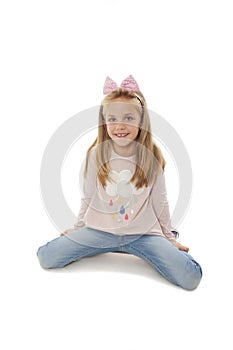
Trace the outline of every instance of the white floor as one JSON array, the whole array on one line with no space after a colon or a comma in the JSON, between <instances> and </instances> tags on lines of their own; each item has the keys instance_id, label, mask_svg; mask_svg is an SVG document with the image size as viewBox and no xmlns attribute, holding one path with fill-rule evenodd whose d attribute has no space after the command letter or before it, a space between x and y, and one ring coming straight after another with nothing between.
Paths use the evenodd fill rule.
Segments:
<instances>
[{"instance_id":1,"label":"white floor","mask_svg":"<svg viewBox=\"0 0 233 350\"><path fill-rule=\"evenodd\" d=\"M109 253L83 259L69 265L63 269L49 270L43 270L35 259L27 291L17 303L17 311L13 318L13 323L17 319L19 334L16 335L21 337L29 332L31 337L25 337L25 344L34 349L60 349L77 347L83 349L128 349L132 350L157 348L164 349L191 349L210 348L214 346L229 349L229 339L222 336L230 327L226 320L225 299L220 307L218 300L218 292L223 288L213 288L210 271L195 291L185 291L169 283L162 277L146 262L132 255ZM27 314L27 320L24 324L20 324L21 314ZM226 290L225 298L229 296Z\"/></svg>"},{"instance_id":2,"label":"white floor","mask_svg":"<svg viewBox=\"0 0 233 350\"><path fill-rule=\"evenodd\" d=\"M119 349L135 350L144 349L196 349L220 348L225 350L232 349L231 327L232 297L231 267L229 258L230 246L224 246L221 250L217 240L211 242L203 240L202 244L193 236L193 242L189 241L190 252L202 265L204 275L199 287L193 291L186 291L169 283L162 277L145 261L132 255L116 253L108 253L86 258L71 264L62 269L50 270L42 270L36 255L37 247L56 235L46 232L47 218L41 215L40 229L31 229L32 223L24 230L13 230L13 235L4 235L1 250L2 267L1 282L1 316L4 331L1 336L1 342L6 344L4 349L10 350L18 347L28 349L54 349L58 350L78 348L88 350L93 348L98 350ZM39 206L37 215L41 214Z\"/></svg>"}]
</instances>

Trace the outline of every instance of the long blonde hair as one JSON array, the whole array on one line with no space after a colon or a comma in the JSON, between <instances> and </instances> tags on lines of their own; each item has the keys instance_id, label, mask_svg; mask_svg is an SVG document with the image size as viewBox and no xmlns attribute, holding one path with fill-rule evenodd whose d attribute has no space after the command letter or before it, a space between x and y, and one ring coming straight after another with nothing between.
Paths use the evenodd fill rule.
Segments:
<instances>
[{"instance_id":1,"label":"long blonde hair","mask_svg":"<svg viewBox=\"0 0 233 350\"><path fill-rule=\"evenodd\" d=\"M86 155L86 162L84 176L87 174L89 156L92 148L96 146L96 156L97 176L104 189L106 186L106 180L112 182L110 175L111 169L109 165L109 162L111 154L111 147L106 147L106 144L110 143L111 139L108 134L105 124L103 112L103 104L112 102L117 99L122 98L128 101L135 99L139 100L141 105L141 128L135 141L137 142L135 163L136 162L135 170L130 182L134 183L135 187L138 189L144 186L147 186L155 182L159 167L161 167L164 172L166 162L159 147L154 142L152 137L150 121L145 99L141 92L137 92L137 93L120 88L118 88L105 97L99 109L98 131L98 135L93 143L88 149Z\"/></svg>"}]
</instances>

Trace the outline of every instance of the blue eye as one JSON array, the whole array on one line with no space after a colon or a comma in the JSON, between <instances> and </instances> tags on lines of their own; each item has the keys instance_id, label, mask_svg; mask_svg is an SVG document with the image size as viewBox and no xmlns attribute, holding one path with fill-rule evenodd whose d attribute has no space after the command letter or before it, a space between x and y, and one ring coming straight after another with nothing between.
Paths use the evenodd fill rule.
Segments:
<instances>
[{"instance_id":1,"label":"blue eye","mask_svg":"<svg viewBox=\"0 0 233 350\"><path fill-rule=\"evenodd\" d=\"M126 119L130 120L134 120L133 119L131 116L127 116Z\"/></svg>"},{"instance_id":2,"label":"blue eye","mask_svg":"<svg viewBox=\"0 0 233 350\"><path fill-rule=\"evenodd\" d=\"M107 120L110 122L112 122L117 121L115 120L117 119L112 117Z\"/></svg>"},{"instance_id":3,"label":"blue eye","mask_svg":"<svg viewBox=\"0 0 233 350\"><path fill-rule=\"evenodd\" d=\"M108 120L109 123L113 123L117 122L117 118L113 117L109 117ZM130 116L126 116L123 118L127 121L131 121L135 119L133 117L129 115Z\"/></svg>"}]
</instances>

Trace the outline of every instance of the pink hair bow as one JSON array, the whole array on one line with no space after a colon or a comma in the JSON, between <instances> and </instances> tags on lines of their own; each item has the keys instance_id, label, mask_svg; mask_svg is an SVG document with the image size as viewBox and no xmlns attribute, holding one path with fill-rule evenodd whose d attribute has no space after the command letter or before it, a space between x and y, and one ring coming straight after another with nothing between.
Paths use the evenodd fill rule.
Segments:
<instances>
[{"instance_id":1,"label":"pink hair bow","mask_svg":"<svg viewBox=\"0 0 233 350\"><path fill-rule=\"evenodd\" d=\"M129 91L140 91L139 87L132 75L131 75L122 81L120 87L125 89ZM104 85L103 92L105 95L110 93L119 87L117 85L111 78L107 77Z\"/></svg>"}]
</instances>

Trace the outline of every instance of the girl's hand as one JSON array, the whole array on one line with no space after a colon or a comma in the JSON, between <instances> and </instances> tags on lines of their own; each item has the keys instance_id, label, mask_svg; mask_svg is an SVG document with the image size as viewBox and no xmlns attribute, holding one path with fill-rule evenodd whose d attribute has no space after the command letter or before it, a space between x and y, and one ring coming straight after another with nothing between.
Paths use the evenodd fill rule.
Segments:
<instances>
[{"instance_id":1,"label":"girl's hand","mask_svg":"<svg viewBox=\"0 0 233 350\"><path fill-rule=\"evenodd\" d=\"M70 229L65 230L63 233L60 233L60 236L62 236L75 231L78 229L72 228Z\"/></svg>"},{"instance_id":2,"label":"girl's hand","mask_svg":"<svg viewBox=\"0 0 233 350\"><path fill-rule=\"evenodd\" d=\"M182 251L188 252L189 250L189 248L184 246L178 242L174 241L176 242L172 242L175 247Z\"/></svg>"}]
</instances>

